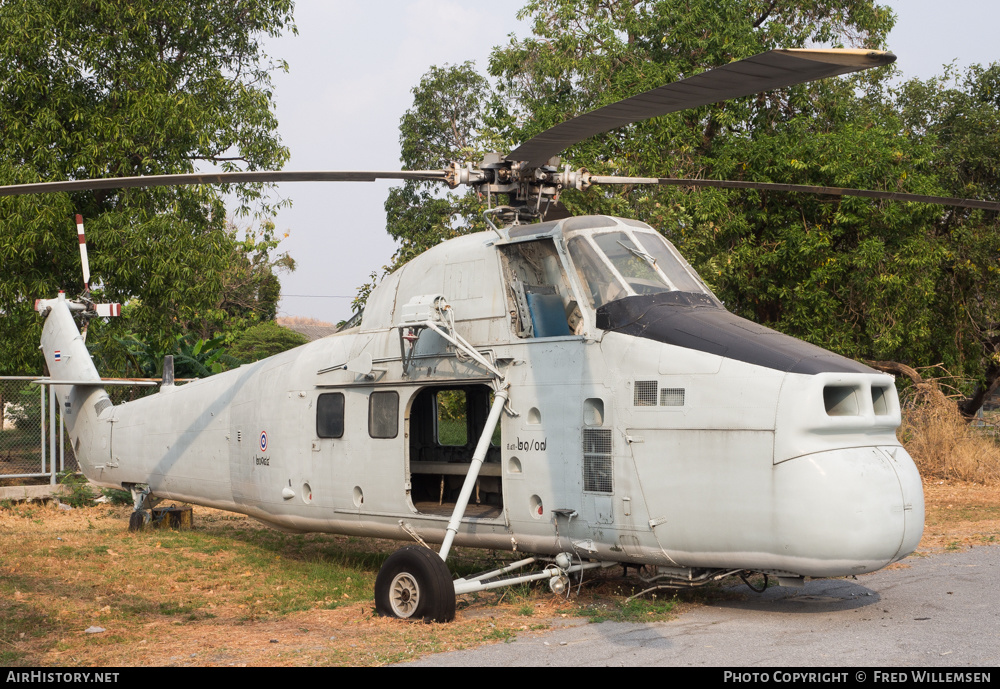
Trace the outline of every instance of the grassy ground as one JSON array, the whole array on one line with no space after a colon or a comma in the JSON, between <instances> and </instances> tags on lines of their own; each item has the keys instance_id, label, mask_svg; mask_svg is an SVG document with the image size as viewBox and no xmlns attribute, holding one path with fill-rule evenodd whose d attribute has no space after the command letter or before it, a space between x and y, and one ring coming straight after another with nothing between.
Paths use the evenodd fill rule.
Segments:
<instances>
[{"instance_id":1,"label":"grassy ground","mask_svg":"<svg viewBox=\"0 0 1000 689\"><path fill-rule=\"evenodd\" d=\"M399 545L393 542L324 535L286 535L241 516L195 507L195 530L127 532L128 507L97 506L67 511L41 504L0 504L0 666L245 665L381 665L433 653L512 639L515 635L570 622L611 619L665 620L687 607L729 593L714 589L626 602L633 589L616 568L586 581L581 594L570 601L552 596L545 587L511 589L461 597L456 622L445 625L400 622L374 616L372 600L374 578L382 559ZM997 488L933 479L924 483L929 513L920 552L956 550L1000 540L1000 499ZM469 571L487 568L495 558L493 552L459 549L452 567ZM94 626L105 631L87 633Z\"/></svg>"},{"instance_id":2,"label":"grassy ground","mask_svg":"<svg viewBox=\"0 0 1000 689\"><path fill-rule=\"evenodd\" d=\"M435 652L509 639L519 632L549 628L553 618L636 616L657 620L673 611L674 601L639 601L619 610L590 596L587 608L525 588L462 597L456 623L434 626L379 618L373 614L372 593L377 567L399 543L339 536L282 534L239 515L196 507L196 529L182 532L163 530L127 532L128 507L97 506L67 511L38 503L0 505L0 624L0 666L239 665L381 665ZM492 552L459 549L452 567L471 572L493 566ZM105 631L88 633L95 626Z\"/></svg>"}]
</instances>

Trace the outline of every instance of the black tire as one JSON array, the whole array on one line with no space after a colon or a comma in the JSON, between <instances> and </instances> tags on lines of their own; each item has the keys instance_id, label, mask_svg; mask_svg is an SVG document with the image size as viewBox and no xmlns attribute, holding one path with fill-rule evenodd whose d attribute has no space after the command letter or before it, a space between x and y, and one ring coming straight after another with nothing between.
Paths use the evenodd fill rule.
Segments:
<instances>
[{"instance_id":1,"label":"black tire","mask_svg":"<svg viewBox=\"0 0 1000 689\"><path fill-rule=\"evenodd\" d=\"M129 521L129 526L128 528L130 532L136 532L142 530L146 521L146 514L142 511L133 511L130 516Z\"/></svg>"},{"instance_id":2,"label":"black tire","mask_svg":"<svg viewBox=\"0 0 1000 689\"><path fill-rule=\"evenodd\" d=\"M433 550L418 546L406 546L392 554L385 562L378 573L375 584L375 606L377 613L383 616L437 622L451 622L455 616L456 603L453 580L447 566Z\"/></svg>"}]
</instances>

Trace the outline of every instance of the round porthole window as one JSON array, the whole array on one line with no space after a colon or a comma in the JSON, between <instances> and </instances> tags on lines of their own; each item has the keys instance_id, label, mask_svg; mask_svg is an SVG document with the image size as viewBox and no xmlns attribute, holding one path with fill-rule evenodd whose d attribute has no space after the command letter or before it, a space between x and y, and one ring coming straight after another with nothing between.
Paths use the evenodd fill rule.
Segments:
<instances>
[{"instance_id":1,"label":"round porthole window","mask_svg":"<svg viewBox=\"0 0 1000 689\"><path fill-rule=\"evenodd\" d=\"M536 495L532 495L529 500L529 507L531 516L536 519L540 519L544 513L544 509L542 501L540 497Z\"/></svg>"}]
</instances>

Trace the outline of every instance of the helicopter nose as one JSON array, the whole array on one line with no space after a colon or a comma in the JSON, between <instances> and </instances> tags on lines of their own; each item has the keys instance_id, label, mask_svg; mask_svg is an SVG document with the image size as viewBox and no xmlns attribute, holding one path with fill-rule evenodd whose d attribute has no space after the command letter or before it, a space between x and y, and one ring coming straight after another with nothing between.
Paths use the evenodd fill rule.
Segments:
<instances>
[{"instance_id":1,"label":"helicopter nose","mask_svg":"<svg viewBox=\"0 0 1000 689\"><path fill-rule=\"evenodd\" d=\"M925 512L921 478L911 457L903 447L880 447L893 465L899 479L904 503L904 533L902 543L893 561L898 561L915 551L922 536L925 516Z\"/></svg>"},{"instance_id":2,"label":"helicopter nose","mask_svg":"<svg viewBox=\"0 0 1000 689\"><path fill-rule=\"evenodd\" d=\"M775 465L776 494L785 505L777 513L789 516L778 525L777 534L783 554L801 562L809 572L801 571L810 576L839 576L873 571L913 553L922 535L924 520L923 494L919 474L909 455L899 446L871 446L833 450L803 456Z\"/></svg>"}]
</instances>

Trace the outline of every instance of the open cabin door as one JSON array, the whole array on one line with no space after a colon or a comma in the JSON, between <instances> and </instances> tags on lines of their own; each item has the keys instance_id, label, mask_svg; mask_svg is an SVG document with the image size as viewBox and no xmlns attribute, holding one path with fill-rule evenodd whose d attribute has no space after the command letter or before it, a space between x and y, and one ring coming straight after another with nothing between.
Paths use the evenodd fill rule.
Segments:
<instances>
[{"instance_id":1,"label":"open cabin door","mask_svg":"<svg viewBox=\"0 0 1000 689\"><path fill-rule=\"evenodd\" d=\"M492 402L492 389L486 385L442 385L424 387L413 397L408 416L410 497L414 510L425 514L450 515L467 474L475 448L485 425ZM500 462L501 424L498 423L466 513L468 517L492 518L500 516L503 508L502 471Z\"/></svg>"}]
</instances>

